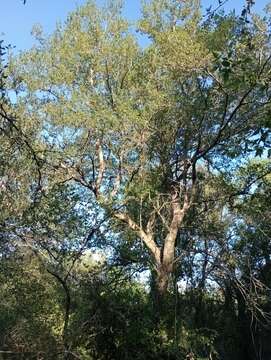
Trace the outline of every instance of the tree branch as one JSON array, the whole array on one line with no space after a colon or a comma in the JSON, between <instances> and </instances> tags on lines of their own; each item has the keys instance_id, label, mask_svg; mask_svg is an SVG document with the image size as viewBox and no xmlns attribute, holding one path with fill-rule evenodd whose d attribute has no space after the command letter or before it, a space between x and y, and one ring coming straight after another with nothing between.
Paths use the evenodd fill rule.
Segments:
<instances>
[{"instance_id":1,"label":"tree branch","mask_svg":"<svg viewBox=\"0 0 271 360\"><path fill-rule=\"evenodd\" d=\"M146 232L133 220L131 218L128 214L124 213L117 212L115 213L114 214L115 218L125 223L129 226L129 228L136 232L145 244L153 256L155 260L158 265L160 262L160 256L161 250L157 245L153 239L153 237L151 233Z\"/></svg>"},{"instance_id":2,"label":"tree branch","mask_svg":"<svg viewBox=\"0 0 271 360\"><path fill-rule=\"evenodd\" d=\"M95 184L95 195L98 196L100 191L101 185L104 175L105 168L105 164L101 140L99 139L96 144L96 149L98 154L98 158L99 164L98 175Z\"/></svg>"}]
</instances>

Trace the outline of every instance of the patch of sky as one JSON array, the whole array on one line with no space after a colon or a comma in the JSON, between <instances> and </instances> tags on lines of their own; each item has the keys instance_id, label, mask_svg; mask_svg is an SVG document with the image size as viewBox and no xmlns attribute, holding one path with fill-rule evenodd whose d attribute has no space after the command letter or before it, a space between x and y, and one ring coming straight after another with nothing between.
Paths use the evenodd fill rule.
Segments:
<instances>
[{"instance_id":1,"label":"patch of sky","mask_svg":"<svg viewBox=\"0 0 271 360\"><path fill-rule=\"evenodd\" d=\"M57 22L64 22L70 12L74 10L78 6L85 4L87 0L60 0L56 1L52 0L40 1L28 0L25 6L17 0L4 1L1 5L1 26L0 31L3 35L5 43L15 45L17 52L30 48L35 44L35 40L31 35L32 26L36 24L41 24L46 34L50 34L55 30ZM141 11L141 0L126 0L124 3L124 16L134 24L139 19ZM241 0L230 0L225 3L224 7L226 11L233 9L240 13L244 5L245 1ZM261 12L264 7L268 4L269 0L256 0L254 8L254 11ZM203 14L209 6L216 7L219 1L205 0L201 2ZM147 46L149 41L146 36L137 33L141 46ZM105 2L98 0L96 4L101 5Z\"/></svg>"}]
</instances>

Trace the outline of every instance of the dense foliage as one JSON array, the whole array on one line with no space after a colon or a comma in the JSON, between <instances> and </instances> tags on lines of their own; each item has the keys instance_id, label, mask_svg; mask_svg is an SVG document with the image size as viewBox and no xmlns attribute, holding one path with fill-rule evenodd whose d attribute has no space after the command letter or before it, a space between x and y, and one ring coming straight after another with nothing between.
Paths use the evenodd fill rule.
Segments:
<instances>
[{"instance_id":1,"label":"dense foliage","mask_svg":"<svg viewBox=\"0 0 271 360\"><path fill-rule=\"evenodd\" d=\"M70 14L64 25L59 25L51 37L46 37L37 25L33 30L38 44L17 56L8 53L8 61L0 62L0 140L1 144L0 165L0 358L113 360L134 359L268 360L271 356L270 338L271 334L271 230L270 225L271 175L270 150L271 76L270 19L268 7L263 16L252 14L253 1L247 1L240 15L223 12L223 2L203 15L199 0L150 0L143 3L142 14L135 30L123 16L121 2L111 1L101 9L91 0ZM1 44L1 57L7 55Z\"/></svg>"}]
</instances>

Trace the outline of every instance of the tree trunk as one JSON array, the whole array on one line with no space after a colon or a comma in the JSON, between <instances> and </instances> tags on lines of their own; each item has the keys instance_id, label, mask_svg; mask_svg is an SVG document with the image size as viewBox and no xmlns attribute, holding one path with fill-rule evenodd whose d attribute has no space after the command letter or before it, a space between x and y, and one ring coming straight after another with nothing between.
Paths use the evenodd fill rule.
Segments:
<instances>
[{"instance_id":1,"label":"tree trunk","mask_svg":"<svg viewBox=\"0 0 271 360\"><path fill-rule=\"evenodd\" d=\"M168 300L167 302L168 290L170 281L172 274L172 270L160 264L153 273L153 295L154 314L155 320L158 324L161 321L168 312Z\"/></svg>"},{"instance_id":2,"label":"tree trunk","mask_svg":"<svg viewBox=\"0 0 271 360\"><path fill-rule=\"evenodd\" d=\"M164 296L167 293L168 289L171 272L168 268L162 265L157 269L156 285L157 291L160 297Z\"/></svg>"},{"instance_id":3,"label":"tree trunk","mask_svg":"<svg viewBox=\"0 0 271 360\"><path fill-rule=\"evenodd\" d=\"M69 324L71 305L71 299L70 290L67 284L67 280L66 278L62 279L58 274L53 272L48 269L47 268L47 272L54 276L61 285L64 291L65 295L65 308L64 323L62 333L62 337L64 350L64 354L63 358L65 359L69 359L70 358L69 351L68 332L69 328Z\"/></svg>"}]
</instances>

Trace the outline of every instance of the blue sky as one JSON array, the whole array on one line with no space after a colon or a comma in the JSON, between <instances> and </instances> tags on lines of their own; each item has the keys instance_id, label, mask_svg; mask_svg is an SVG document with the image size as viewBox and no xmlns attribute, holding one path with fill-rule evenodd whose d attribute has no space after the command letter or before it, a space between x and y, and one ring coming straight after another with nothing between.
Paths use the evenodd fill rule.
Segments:
<instances>
[{"instance_id":1,"label":"blue sky","mask_svg":"<svg viewBox=\"0 0 271 360\"><path fill-rule=\"evenodd\" d=\"M0 33L5 34L0 36L6 42L16 46L17 51L30 48L33 43L33 39L31 35L31 30L34 24L41 24L45 32L49 34L54 30L56 22L65 20L67 14L71 11L78 5L83 4L86 0L27 0L26 5L23 5L22 0L0 0L1 4L1 12ZM125 12L127 17L132 20L136 20L140 13L140 0L126 0L126 5ZM246 0L229 0L227 8L235 8L239 11ZM256 0L255 10L260 11L269 1L267 0ZM206 8L210 3L215 3L218 1L204 0L203 4ZM102 0L96 1L100 4Z\"/></svg>"}]
</instances>

